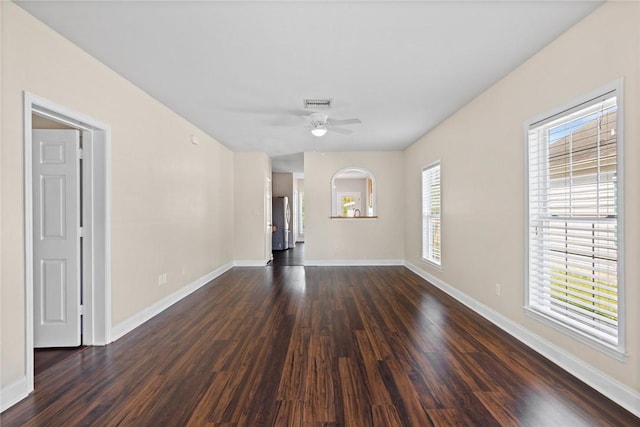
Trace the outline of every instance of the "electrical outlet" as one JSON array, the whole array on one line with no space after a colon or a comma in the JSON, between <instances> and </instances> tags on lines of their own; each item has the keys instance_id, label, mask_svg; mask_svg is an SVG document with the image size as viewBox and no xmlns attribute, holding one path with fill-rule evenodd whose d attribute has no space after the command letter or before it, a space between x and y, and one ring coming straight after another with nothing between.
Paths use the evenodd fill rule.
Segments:
<instances>
[{"instance_id":1,"label":"electrical outlet","mask_svg":"<svg viewBox=\"0 0 640 427\"><path fill-rule=\"evenodd\" d=\"M167 283L167 273L161 273L158 277L158 285L163 285Z\"/></svg>"},{"instance_id":2,"label":"electrical outlet","mask_svg":"<svg viewBox=\"0 0 640 427\"><path fill-rule=\"evenodd\" d=\"M495 285L495 294L496 296L500 296L501 294L501 285L497 283Z\"/></svg>"}]
</instances>

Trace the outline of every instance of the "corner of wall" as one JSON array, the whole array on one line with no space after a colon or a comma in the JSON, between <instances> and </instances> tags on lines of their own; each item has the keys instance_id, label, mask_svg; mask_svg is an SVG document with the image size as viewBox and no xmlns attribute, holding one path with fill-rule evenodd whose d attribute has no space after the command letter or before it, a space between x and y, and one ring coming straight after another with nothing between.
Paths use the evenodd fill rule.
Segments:
<instances>
[{"instance_id":1,"label":"corner of wall","mask_svg":"<svg viewBox=\"0 0 640 427\"><path fill-rule=\"evenodd\" d=\"M144 323L197 290L204 286L233 267L233 263L228 263L192 282L184 287L160 300L130 317L112 328L111 333L111 342L115 341L122 337Z\"/></svg>"}]
</instances>

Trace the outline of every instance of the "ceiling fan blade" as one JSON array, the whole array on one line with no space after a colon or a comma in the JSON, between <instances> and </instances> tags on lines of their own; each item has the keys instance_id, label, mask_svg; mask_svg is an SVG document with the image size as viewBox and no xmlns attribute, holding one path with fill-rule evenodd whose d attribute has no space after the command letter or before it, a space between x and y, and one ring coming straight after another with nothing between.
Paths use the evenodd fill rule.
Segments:
<instances>
[{"instance_id":1,"label":"ceiling fan blade","mask_svg":"<svg viewBox=\"0 0 640 427\"><path fill-rule=\"evenodd\" d=\"M361 123L361 120L357 118L348 119L342 120L338 120L329 118L328 120L327 118L327 124L330 125L339 125L356 124Z\"/></svg>"},{"instance_id":2,"label":"ceiling fan blade","mask_svg":"<svg viewBox=\"0 0 640 427\"><path fill-rule=\"evenodd\" d=\"M347 135L352 133L354 132L348 129L338 128L332 127L328 129L331 131L329 132L334 132Z\"/></svg>"}]
</instances>

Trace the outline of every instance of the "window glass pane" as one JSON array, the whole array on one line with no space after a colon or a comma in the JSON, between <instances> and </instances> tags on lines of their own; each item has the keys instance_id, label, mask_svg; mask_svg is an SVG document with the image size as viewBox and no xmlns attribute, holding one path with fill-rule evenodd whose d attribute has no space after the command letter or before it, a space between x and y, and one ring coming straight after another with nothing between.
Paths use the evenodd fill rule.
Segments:
<instances>
[{"instance_id":1,"label":"window glass pane","mask_svg":"<svg viewBox=\"0 0 640 427\"><path fill-rule=\"evenodd\" d=\"M529 188L529 248L528 307L565 326L595 340L616 347L618 343L618 201L617 99L613 93L529 128Z\"/></svg>"},{"instance_id":2,"label":"window glass pane","mask_svg":"<svg viewBox=\"0 0 640 427\"><path fill-rule=\"evenodd\" d=\"M423 231L422 241L423 245L422 253L423 259L427 260L438 265L441 265L441 197L440 174L440 165L438 164L422 170L422 199L423 221L422 227Z\"/></svg>"},{"instance_id":3,"label":"window glass pane","mask_svg":"<svg viewBox=\"0 0 640 427\"><path fill-rule=\"evenodd\" d=\"M339 216L348 217L361 216L361 197L360 193L350 192L349 193L343 192L339 192L337 196L338 198L338 202Z\"/></svg>"}]
</instances>

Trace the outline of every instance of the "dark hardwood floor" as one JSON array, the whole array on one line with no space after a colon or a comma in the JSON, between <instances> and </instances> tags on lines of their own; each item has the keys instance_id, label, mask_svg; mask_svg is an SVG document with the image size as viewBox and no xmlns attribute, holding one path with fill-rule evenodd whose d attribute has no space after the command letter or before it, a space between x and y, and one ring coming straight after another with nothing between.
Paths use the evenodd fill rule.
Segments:
<instances>
[{"instance_id":1,"label":"dark hardwood floor","mask_svg":"<svg viewBox=\"0 0 640 427\"><path fill-rule=\"evenodd\" d=\"M82 350L87 347L80 346L80 347L50 348L34 349L34 375L37 375L50 368L56 365L65 359Z\"/></svg>"},{"instance_id":2,"label":"dark hardwood floor","mask_svg":"<svg viewBox=\"0 0 640 427\"><path fill-rule=\"evenodd\" d=\"M273 250L273 261L268 265L277 267L280 266L304 266L304 242L299 242L294 246L296 247L285 250Z\"/></svg>"},{"instance_id":3,"label":"dark hardwood floor","mask_svg":"<svg viewBox=\"0 0 640 427\"><path fill-rule=\"evenodd\" d=\"M235 268L107 347L88 347L35 376L35 393L0 415L2 427L31 425L44 426L273 426L517 426L639 426L640 420L549 362L403 267L273 267L269 268Z\"/></svg>"}]
</instances>

